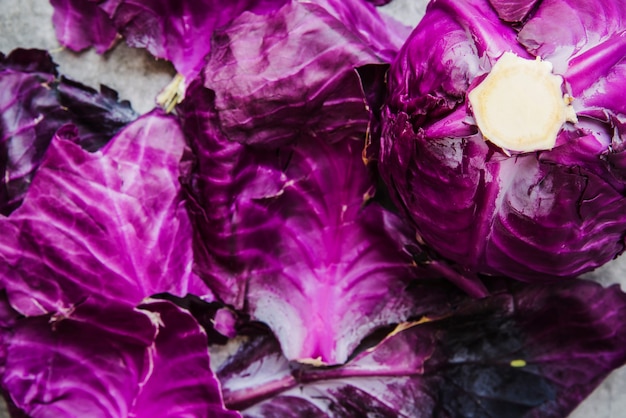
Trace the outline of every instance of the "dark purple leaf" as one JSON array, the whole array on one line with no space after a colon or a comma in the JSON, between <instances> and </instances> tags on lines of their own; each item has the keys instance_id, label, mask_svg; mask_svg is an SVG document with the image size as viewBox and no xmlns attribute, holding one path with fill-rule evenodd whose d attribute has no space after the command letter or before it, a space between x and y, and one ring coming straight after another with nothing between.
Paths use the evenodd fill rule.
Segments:
<instances>
[{"instance_id":1,"label":"dark purple leaf","mask_svg":"<svg viewBox=\"0 0 626 418\"><path fill-rule=\"evenodd\" d=\"M535 6L538 2L538 0L489 0L489 1L496 11L501 20L509 22L522 22L527 15Z\"/></svg>"},{"instance_id":2,"label":"dark purple leaf","mask_svg":"<svg viewBox=\"0 0 626 418\"><path fill-rule=\"evenodd\" d=\"M391 0L366 0L370 3L376 6L382 6L387 4L391 2Z\"/></svg>"},{"instance_id":3,"label":"dark purple leaf","mask_svg":"<svg viewBox=\"0 0 626 418\"><path fill-rule=\"evenodd\" d=\"M89 150L99 149L118 131L137 116L127 102L119 102L116 92L103 86L101 93L78 83L57 76L56 66L47 52L38 50L29 50L17 49L7 56L0 55L0 106L2 113L0 120L0 171L3 179L0 183L0 214L8 215L20 205L34 175L56 130L68 123L73 123L79 130L81 146Z\"/></svg>"},{"instance_id":4,"label":"dark purple leaf","mask_svg":"<svg viewBox=\"0 0 626 418\"><path fill-rule=\"evenodd\" d=\"M382 417L408 416L419 418L462 416L495 417L562 417L572 411L601 381L611 370L626 363L626 333L620 321L626 309L626 295L616 286L606 289L588 281L572 281L554 286L518 284L507 290L501 283L494 287L492 296L479 300L449 299L454 303L438 313L400 327L375 346L359 353L346 364L338 367L317 367L292 363L282 356L278 343L269 336L251 338L217 370L217 375L222 384L226 405L243 409L244 417L296 417L306 412L322 417L341 417L364 416L373 412Z\"/></svg>"},{"instance_id":5,"label":"dark purple leaf","mask_svg":"<svg viewBox=\"0 0 626 418\"><path fill-rule=\"evenodd\" d=\"M87 414L96 417L128 416L141 384L150 374L151 353L148 349L154 341L158 325L146 314L123 305L112 304L108 306L103 304L97 308L85 305L63 315L25 318L18 321L5 340L7 355L5 372L2 378L2 386L14 404L31 417L58 416L83 416Z\"/></svg>"}]
</instances>

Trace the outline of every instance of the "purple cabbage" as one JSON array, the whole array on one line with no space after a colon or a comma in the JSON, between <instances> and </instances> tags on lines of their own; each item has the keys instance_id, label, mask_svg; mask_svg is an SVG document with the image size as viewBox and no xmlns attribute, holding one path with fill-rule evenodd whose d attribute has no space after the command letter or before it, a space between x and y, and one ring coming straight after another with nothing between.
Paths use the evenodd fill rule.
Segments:
<instances>
[{"instance_id":1,"label":"purple cabbage","mask_svg":"<svg viewBox=\"0 0 626 418\"><path fill-rule=\"evenodd\" d=\"M2 176L0 183L0 214L7 215L19 206L54 134L60 127L68 123L75 124L80 136L79 144L91 152L101 147L124 126L137 117L128 102L119 102L116 92L104 86L100 92L59 76L55 65L47 51L16 49L7 56L0 54L0 106L3 110L0 120L0 172Z\"/></svg>"},{"instance_id":2,"label":"purple cabbage","mask_svg":"<svg viewBox=\"0 0 626 418\"><path fill-rule=\"evenodd\" d=\"M155 111L130 124L99 152L90 153L77 146L77 128L68 124L57 132L31 185L23 205L8 217L0 220L0 277L13 307L27 316L69 311L86 300L93 302L112 300L136 305L143 299L156 293L169 292L183 296L189 292L202 296L211 294L192 272L191 227L178 182L180 171L179 163L186 149L181 129L174 118Z\"/></svg>"},{"instance_id":3,"label":"purple cabbage","mask_svg":"<svg viewBox=\"0 0 626 418\"><path fill-rule=\"evenodd\" d=\"M171 61L178 72L184 77L186 86L204 67L204 58L211 51L214 31L228 26L232 20L243 14L251 14L270 17L285 4L302 4L308 7L312 4L318 4L351 29L354 36L364 38L387 59L393 57L408 34L407 30L401 24L389 25L379 16L374 7L362 0L339 1L335 0L317 0L313 2L292 0L235 0L224 2L213 0L190 1L156 0L143 1L129 0L51 0L54 10L54 20L57 38L61 44L78 51L93 45L100 54L109 49L113 44L119 32L130 46L146 48L153 56Z\"/></svg>"},{"instance_id":4,"label":"purple cabbage","mask_svg":"<svg viewBox=\"0 0 626 418\"><path fill-rule=\"evenodd\" d=\"M115 7L116 1L72 0L49 0L54 9L54 13L52 19L57 38L61 44L75 51L80 51L93 46L97 52L102 54L112 48L118 37L118 31L108 12L111 7Z\"/></svg>"},{"instance_id":5,"label":"purple cabbage","mask_svg":"<svg viewBox=\"0 0 626 418\"><path fill-rule=\"evenodd\" d=\"M277 342L269 335L251 335L240 348L217 368L216 373L222 385L226 406L242 410L243 417L297 417L309 415L323 417L365 416L373 413L382 417L410 416L418 418L460 416L564 417L601 382L608 372L626 362L626 335L620 319L626 308L626 297L617 286L605 289L593 282L574 280L553 286L517 284L510 287L503 282L493 282L491 296L478 300L467 299L449 288L440 288L441 282L416 288L440 310L402 325L381 340L362 346L345 365L338 367L318 367L294 364L284 357Z\"/></svg>"},{"instance_id":6,"label":"purple cabbage","mask_svg":"<svg viewBox=\"0 0 626 418\"><path fill-rule=\"evenodd\" d=\"M180 416L209 417L237 417L241 415L225 409L221 396L219 385L209 367L206 334L189 313L166 301L147 300L137 308L111 301L96 306L86 302L67 314L15 318L9 330L3 332L4 372L2 378L2 387L15 415L20 414L34 418L54 416L126 417Z\"/></svg>"},{"instance_id":7,"label":"purple cabbage","mask_svg":"<svg viewBox=\"0 0 626 418\"><path fill-rule=\"evenodd\" d=\"M349 6L334 5L332 13L316 4L296 1L267 16L244 14L223 31L218 32L202 78L191 84L179 111L196 158L195 169L188 180L192 217L195 227L195 259L197 272L221 301L271 326L289 359L341 364L363 337L377 327L404 320L413 302L404 290L416 274L409 248L414 243L400 220L373 201L375 181L361 157L371 116L370 94L375 95L362 81L383 73L367 68L357 72L356 67L383 63L369 42L356 35L334 15L348 17Z\"/></svg>"},{"instance_id":8,"label":"purple cabbage","mask_svg":"<svg viewBox=\"0 0 626 418\"><path fill-rule=\"evenodd\" d=\"M0 322L0 361L2 373L2 390L15 416L41 417L50 415L111 417L169 415L176 416L235 417L239 415L224 408L218 383L210 370L206 333L190 313L166 301L149 300L150 295L168 293L183 296L189 293L211 299L210 291L192 272L191 227L178 182L183 155L188 151L179 125L174 117L155 110L127 126L101 150L91 153L79 147L78 129L73 125L65 125L59 129L47 150L21 206L9 216L0 220L0 279L3 289Z\"/></svg>"},{"instance_id":9,"label":"purple cabbage","mask_svg":"<svg viewBox=\"0 0 626 418\"><path fill-rule=\"evenodd\" d=\"M626 17L626 8L621 2L611 1L596 7L583 0L547 0L532 8L534 2L473 0L465 2L442 0L430 4L426 14L404 46L389 72L388 98L382 113L383 125L380 153L380 170L398 207L414 224L421 239L442 257L472 272L502 274L526 281L551 280L574 277L606 263L624 250L624 235L626 231L625 192L622 151L623 110L616 93L623 88L623 22ZM494 63L506 50L526 58L540 57L552 63L555 73L562 75L571 94L579 122L562 127L552 150L510 154L485 141L474 123L466 95L489 71Z\"/></svg>"},{"instance_id":10,"label":"purple cabbage","mask_svg":"<svg viewBox=\"0 0 626 418\"><path fill-rule=\"evenodd\" d=\"M328 1L325 8L316 3L292 2L270 16L247 14L241 16L225 29L217 32L204 72L205 86L216 92L215 101L221 129L230 140L245 143L281 143L292 142L302 135L322 136L331 141L362 138L368 127L371 111L368 107L361 77L354 68L370 64L381 64L393 57L400 45L399 38L383 35L377 36L383 29L383 22L374 10L359 1ZM355 38L360 29L368 36Z\"/></svg>"},{"instance_id":11,"label":"purple cabbage","mask_svg":"<svg viewBox=\"0 0 626 418\"><path fill-rule=\"evenodd\" d=\"M391 2L391 0L366 0L370 3L376 6L382 6L387 4Z\"/></svg>"},{"instance_id":12,"label":"purple cabbage","mask_svg":"<svg viewBox=\"0 0 626 418\"><path fill-rule=\"evenodd\" d=\"M46 105L36 112L5 95L11 115L23 112L10 136L15 148L37 148L36 158L11 162L24 165L23 188L7 198L10 209L0 220L0 388L14 416L174 416L217 417L490 416L559 417L569 414L612 370L626 363L625 293L577 278L552 284L526 283L478 275L506 273L527 281L543 281L588 270L595 261L620 251L597 237L623 235L622 208L622 114L614 93L621 84L621 44L613 36L621 26L622 6L601 5L609 25L597 25L581 1L436 1L391 68L386 102L386 63L394 60L406 33L378 15L374 7L362 0L196 2L53 0L58 39L77 50L94 44L99 53L109 49L121 33L131 45L147 47L155 56L171 60L185 78L186 96L173 116L157 110L139 119L106 88L101 94L58 77L48 56L21 52L4 60L8 77L18 73L28 82L5 84ZM527 58L539 53L567 75L581 121L564 131L553 150L511 156L481 139L465 97L502 52L511 50ZM550 32L549 23L570 3L580 8L585 37ZM418 235L393 211L378 177L379 167L390 188L393 203L417 225ZM487 234L489 245L476 245L479 234L462 235L472 226ZM554 48L551 39L575 43L576 48ZM537 210L541 211L542 228L532 229ZM518 249L534 263L519 259L508 248ZM574 236L583 247L562 246ZM564 219L581 218L577 229ZM498 203L506 210L489 216ZM414 204L426 211L416 216Z\"/></svg>"},{"instance_id":13,"label":"purple cabbage","mask_svg":"<svg viewBox=\"0 0 626 418\"><path fill-rule=\"evenodd\" d=\"M212 92L195 83L190 87L186 101L181 107L185 129L197 156L196 168L189 179L190 205L195 234L194 241L196 269L220 300L251 315L253 319L267 323L277 335L288 358L301 360L316 359L325 363L342 363L364 336L377 327L404 320L413 302L404 289L416 275L408 248L413 244L401 220L372 200L373 182L361 158L362 141L350 140L329 143L322 139L303 135L294 143L280 147L255 147L226 140L217 127Z\"/></svg>"},{"instance_id":14,"label":"purple cabbage","mask_svg":"<svg viewBox=\"0 0 626 418\"><path fill-rule=\"evenodd\" d=\"M211 49L211 38L215 29L226 25L234 18L246 11L263 14L273 11L288 0L236 0L225 2L214 0L188 1L154 0L145 1L127 0L114 1L70 0L50 0L55 10L54 19L57 37L62 44L74 50L80 50L93 45L99 53L109 49L118 33L122 35L130 46L145 48L155 57L170 60L178 71L189 81L197 75L203 66L205 56Z\"/></svg>"}]
</instances>

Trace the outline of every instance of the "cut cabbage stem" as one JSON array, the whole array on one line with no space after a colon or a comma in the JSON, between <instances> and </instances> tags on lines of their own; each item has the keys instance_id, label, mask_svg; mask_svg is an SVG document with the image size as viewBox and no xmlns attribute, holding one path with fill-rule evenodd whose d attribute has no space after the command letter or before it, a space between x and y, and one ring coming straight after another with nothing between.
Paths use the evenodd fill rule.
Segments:
<instances>
[{"instance_id":1,"label":"cut cabbage stem","mask_svg":"<svg viewBox=\"0 0 626 418\"><path fill-rule=\"evenodd\" d=\"M507 152L527 152L552 149L555 145L558 133L566 122L577 122L577 117L571 103L573 98L562 90L563 78L552 73L552 65L547 61L526 59L507 51L499 58L486 78L469 93L469 101L478 127L484 138Z\"/></svg>"},{"instance_id":2,"label":"cut cabbage stem","mask_svg":"<svg viewBox=\"0 0 626 418\"><path fill-rule=\"evenodd\" d=\"M177 73L170 83L160 92L156 99L157 104L163 108L167 113L171 113L177 104L179 104L184 99L185 93L185 80L183 76Z\"/></svg>"}]
</instances>

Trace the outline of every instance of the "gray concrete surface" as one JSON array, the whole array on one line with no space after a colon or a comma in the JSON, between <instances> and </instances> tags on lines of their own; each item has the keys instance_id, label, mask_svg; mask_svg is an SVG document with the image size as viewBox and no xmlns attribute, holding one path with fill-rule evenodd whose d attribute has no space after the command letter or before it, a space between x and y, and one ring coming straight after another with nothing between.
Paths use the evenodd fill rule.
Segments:
<instances>
[{"instance_id":1,"label":"gray concrete surface","mask_svg":"<svg viewBox=\"0 0 626 418\"><path fill-rule=\"evenodd\" d=\"M51 20L52 8L47 0L0 0L0 51L6 54L16 47L47 49L58 65L61 74L90 86L97 88L100 84L104 84L118 91L122 99L129 99L136 110L143 113L153 108L155 97L162 88L170 82L175 72L172 66L166 61L156 60L146 52L142 50L128 48L124 43L120 43L113 51L103 55L98 55L92 50L76 53L61 47L56 39Z\"/></svg>"},{"instance_id":2,"label":"gray concrete surface","mask_svg":"<svg viewBox=\"0 0 626 418\"><path fill-rule=\"evenodd\" d=\"M117 90L122 98L130 100L136 110L143 113L153 108L155 97L170 80L174 73L173 69L168 63L155 60L145 52L128 48L122 44L103 56L99 56L92 51L77 54L60 47L56 40L51 22L52 9L47 0L0 0L0 51L7 53L16 47L49 49L62 74L96 88L101 82ZM626 366L611 374L605 382L570 416L573 418L626 418ZM424 11L426 0L394 0L391 4L385 7L385 11L397 17L408 25L414 25ZM620 283L625 289L626 281L626 257L622 257L588 276L605 284ZM0 409L0 418L8 417L6 410Z\"/></svg>"}]
</instances>

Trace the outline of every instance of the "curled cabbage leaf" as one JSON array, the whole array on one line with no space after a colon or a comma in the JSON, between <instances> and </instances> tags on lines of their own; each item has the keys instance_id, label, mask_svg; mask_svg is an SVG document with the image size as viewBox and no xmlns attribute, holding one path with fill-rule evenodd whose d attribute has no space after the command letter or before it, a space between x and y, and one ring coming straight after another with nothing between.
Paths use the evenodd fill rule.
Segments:
<instances>
[{"instance_id":1,"label":"curled cabbage leaf","mask_svg":"<svg viewBox=\"0 0 626 418\"><path fill-rule=\"evenodd\" d=\"M384 64L393 58L403 38L385 30L386 24L375 11L360 1L330 1L292 2L269 16L245 14L234 20L230 26L217 32L204 71L205 86L215 91L215 102L222 131L230 140L245 143L287 143L303 135L323 136L330 141L338 141L344 138L362 139L369 125L371 109L367 105L361 76L353 69L367 65Z\"/></svg>"}]
</instances>

